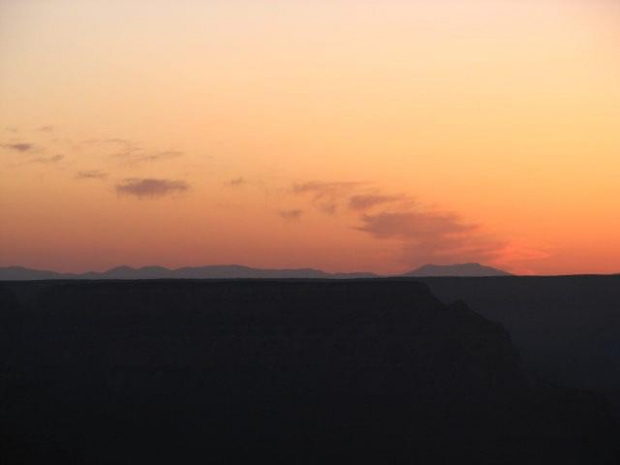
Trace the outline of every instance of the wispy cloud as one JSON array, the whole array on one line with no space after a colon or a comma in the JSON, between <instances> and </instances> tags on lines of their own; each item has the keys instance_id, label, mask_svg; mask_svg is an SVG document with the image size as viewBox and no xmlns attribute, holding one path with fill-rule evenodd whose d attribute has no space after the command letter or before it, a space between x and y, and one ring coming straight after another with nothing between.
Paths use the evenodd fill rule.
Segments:
<instances>
[{"instance_id":1,"label":"wispy cloud","mask_svg":"<svg viewBox=\"0 0 620 465\"><path fill-rule=\"evenodd\" d=\"M54 164L59 162L63 160L65 157L64 155L53 155L55 156L43 157L39 157L31 159L26 163L50 164Z\"/></svg>"},{"instance_id":2,"label":"wispy cloud","mask_svg":"<svg viewBox=\"0 0 620 465\"><path fill-rule=\"evenodd\" d=\"M154 162L167 159L169 159L181 157L184 153L180 151L168 150L169 151L147 152L142 152L134 153L126 158L130 163Z\"/></svg>"},{"instance_id":3,"label":"wispy cloud","mask_svg":"<svg viewBox=\"0 0 620 465\"><path fill-rule=\"evenodd\" d=\"M350 196L348 204L349 208L354 211L363 211L382 205L410 200L407 196L401 195L390 195L378 194L362 194Z\"/></svg>"},{"instance_id":4,"label":"wispy cloud","mask_svg":"<svg viewBox=\"0 0 620 465\"><path fill-rule=\"evenodd\" d=\"M303 214L303 211L299 209L296 209L292 210L282 210L278 212L278 215L283 219L290 222L291 221L296 221L300 220Z\"/></svg>"},{"instance_id":5,"label":"wispy cloud","mask_svg":"<svg viewBox=\"0 0 620 465\"><path fill-rule=\"evenodd\" d=\"M117 194L134 196L140 198L154 198L163 197L169 195L182 193L189 190L189 186L185 181L165 179L143 178L130 178L116 185Z\"/></svg>"},{"instance_id":6,"label":"wispy cloud","mask_svg":"<svg viewBox=\"0 0 620 465\"><path fill-rule=\"evenodd\" d=\"M248 183L247 182L243 177L237 177L239 178L232 179L226 182L226 185L230 187L240 187Z\"/></svg>"},{"instance_id":7,"label":"wispy cloud","mask_svg":"<svg viewBox=\"0 0 620 465\"><path fill-rule=\"evenodd\" d=\"M55 155L53 156L41 156L34 158L27 158L23 161L12 165L14 167L20 167L28 165L38 164L45 165L54 165L60 162L65 159L65 155Z\"/></svg>"},{"instance_id":8,"label":"wispy cloud","mask_svg":"<svg viewBox=\"0 0 620 465\"><path fill-rule=\"evenodd\" d=\"M153 162L181 157L184 155L184 152L176 150L153 150L145 148L143 145L133 140L121 138L108 138L104 139L90 139L82 140L81 144L87 146L97 146L101 150L107 153L110 158L116 159L128 164L137 164Z\"/></svg>"},{"instance_id":9,"label":"wispy cloud","mask_svg":"<svg viewBox=\"0 0 620 465\"><path fill-rule=\"evenodd\" d=\"M309 193L321 198L325 196L337 196L364 185L365 183L356 181L346 182L321 182L314 181L310 182L293 185L293 192L297 194L304 194Z\"/></svg>"},{"instance_id":10,"label":"wispy cloud","mask_svg":"<svg viewBox=\"0 0 620 465\"><path fill-rule=\"evenodd\" d=\"M310 196L314 205L323 212L330 215L335 215L338 211L339 203L345 198L350 195L352 191L364 185L364 183L358 182L310 182L306 183L293 185L292 192L296 195L306 195Z\"/></svg>"},{"instance_id":11,"label":"wispy cloud","mask_svg":"<svg viewBox=\"0 0 620 465\"><path fill-rule=\"evenodd\" d=\"M20 142L18 143L13 143L1 144L0 147L13 151L22 153L26 153L33 152L35 149L35 145L31 143Z\"/></svg>"},{"instance_id":12,"label":"wispy cloud","mask_svg":"<svg viewBox=\"0 0 620 465\"><path fill-rule=\"evenodd\" d=\"M175 150L149 150L137 143L133 141L125 139L108 139L103 142L109 144L116 146L116 150L111 153L112 157L120 159L128 163L135 164L161 161L162 160L176 158L183 156L183 152Z\"/></svg>"},{"instance_id":13,"label":"wispy cloud","mask_svg":"<svg viewBox=\"0 0 620 465\"><path fill-rule=\"evenodd\" d=\"M99 179L99 180L107 178L107 173L97 170L89 170L85 171L80 171L76 174L76 178L79 179Z\"/></svg>"}]
</instances>

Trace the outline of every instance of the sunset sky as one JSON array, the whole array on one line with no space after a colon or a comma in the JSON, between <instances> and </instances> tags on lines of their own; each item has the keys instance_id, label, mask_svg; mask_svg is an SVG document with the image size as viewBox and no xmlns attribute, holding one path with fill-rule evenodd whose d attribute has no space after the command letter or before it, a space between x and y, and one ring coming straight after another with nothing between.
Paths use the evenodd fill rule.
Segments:
<instances>
[{"instance_id":1,"label":"sunset sky","mask_svg":"<svg viewBox=\"0 0 620 465\"><path fill-rule=\"evenodd\" d=\"M313 267L329 271L403 272L427 263L479 262L522 274L620 273L620 2L616 0L89 0L0 0L0 266L16 265L62 271L100 271L117 265L174 267L232 263L271 268Z\"/></svg>"}]
</instances>

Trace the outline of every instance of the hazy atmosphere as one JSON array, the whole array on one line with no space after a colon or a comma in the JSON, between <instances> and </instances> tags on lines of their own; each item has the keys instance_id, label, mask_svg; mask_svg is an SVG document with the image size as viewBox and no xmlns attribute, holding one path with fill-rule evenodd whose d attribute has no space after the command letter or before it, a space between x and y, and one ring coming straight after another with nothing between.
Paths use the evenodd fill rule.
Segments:
<instances>
[{"instance_id":1,"label":"hazy atmosphere","mask_svg":"<svg viewBox=\"0 0 620 465\"><path fill-rule=\"evenodd\" d=\"M126 265L192 266L232 262L257 267L313 267L332 272L362 270L383 273L399 273L427 263L479 262L522 274L620 273L620 2L609 0L467 1L458 0L416 1L283 1L4 0L0 1L0 264L77 272Z\"/></svg>"}]
</instances>

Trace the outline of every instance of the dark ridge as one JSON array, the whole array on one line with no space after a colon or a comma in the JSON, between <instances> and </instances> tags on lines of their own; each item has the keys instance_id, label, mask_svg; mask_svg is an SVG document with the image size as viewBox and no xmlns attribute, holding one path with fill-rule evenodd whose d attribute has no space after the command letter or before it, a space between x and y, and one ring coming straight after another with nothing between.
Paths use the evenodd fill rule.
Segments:
<instances>
[{"instance_id":1,"label":"dark ridge","mask_svg":"<svg viewBox=\"0 0 620 465\"><path fill-rule=\"evenodd\" d=\"M6 463L243 463L268 460L272 463L437 463L516 464L529 463L614 464L614 427L600 398L584 391L560 388L537 379L523 369L516 350L503 327L473 312L462 302L444 306L425 285L406 279L389 280L65 281L0 283L0 376L2 453Z\"/></svg>"}]
</instances>

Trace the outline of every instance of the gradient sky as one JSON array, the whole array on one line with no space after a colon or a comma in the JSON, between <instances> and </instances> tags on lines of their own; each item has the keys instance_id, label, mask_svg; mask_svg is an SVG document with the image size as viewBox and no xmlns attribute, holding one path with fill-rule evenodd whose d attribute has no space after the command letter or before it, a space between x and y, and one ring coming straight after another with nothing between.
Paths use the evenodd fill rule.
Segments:
<instances>
[{"instance_id":1,"label":"gradient sky","mask_svg":"<svg viewBox=\"0 0 620 465\"><path fill-rule=\"evenodd\" d=\"M423 264L476 261L527 274L620 272L620 3L616 0L200 0L0 0L0 266L17 265L63 271L102 270L120 264L178 266L236 263L260 267L315 267L330 271L402 272Z\"/></svg>"}]
</instances>

